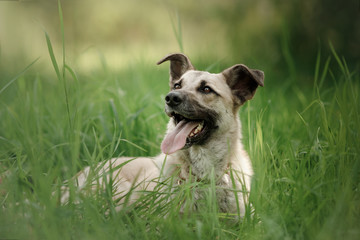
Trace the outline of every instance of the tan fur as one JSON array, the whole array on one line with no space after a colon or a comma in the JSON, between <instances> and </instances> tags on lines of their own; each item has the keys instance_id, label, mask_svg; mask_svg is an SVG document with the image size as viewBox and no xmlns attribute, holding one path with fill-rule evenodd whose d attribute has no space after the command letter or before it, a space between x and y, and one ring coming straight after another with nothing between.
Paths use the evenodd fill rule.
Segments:
<instances>
[{"instance_id":1,"label":"tan fur","mask_svg":"<svg viewBox=\"0 0 360 240\"><path fill-rule=\"evenodd\" d=\"M115 200L128 193L133 186L137 186L136 190L154 190L156 183L178 172L178 176L174 180L176 184L188 179L191 170L191 178L197 181L205 181L214 176L210 173L215 173L215 179L217 187L216 197L221 211L233 213L237 212L237 205L233 185L235 184L241 216L244 215L253 172L250 160L241 142L241 125L238 114L238 109L244 102L252 97L255 92L252 86L247 89L236 89L236 86L248 86L247 80L252 84L263 86L264 74L258 70L252 70L243 65L236 65L232 68L226 69L223 73L214 74L195 70L190 61L184 54L171 54L158 63L171 60L170 75L170 87L181 80L182 86L180 90L174 90L187 96L187 101L213 110L217 115L216 123L218 127L204 144L191 146L177 151L170 155L161 154L153 158L119 158L109 160L96 174L106 174L110 168L115 169L111 175L114 181L114 188L117 194L114 196ZM89 167L81 172L77 179L79 189L83 188L94 180L88 180L90 171ZM218 94L202 94L197 90L202 81L206 81L207 86L213 89ZM172 118L167 125L168 133L174 130L175 124ZM135 202L139 193L133 191L130 200ZM103 186L104 178L99 178L97 186ZM116 166L130 160L131 161L117 170ZM69 197L68 192L63 195L62 201L65 202ZM231 170L236 177L233 184L230 175ZM235 95L245 91L244 96ZM162 174L159 172L163 169Z\"/></svg>"}]
</instances>

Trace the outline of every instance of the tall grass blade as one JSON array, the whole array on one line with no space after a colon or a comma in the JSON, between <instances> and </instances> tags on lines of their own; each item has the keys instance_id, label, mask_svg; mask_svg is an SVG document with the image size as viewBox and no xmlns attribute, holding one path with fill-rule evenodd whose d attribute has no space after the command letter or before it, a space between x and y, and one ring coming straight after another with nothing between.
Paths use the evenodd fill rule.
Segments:
<instances>
[{"instance_id":1,"label":"tall grass blade","mask_svg":"<svg viewBox=\"0 0 360 240\"><path fill-rule=\"evenodd\" d=\"M175 22L171 16L170 17L172 28L174 33L179 46L181 52L184 53L184 49L183 44L182 35L181 20L178 11L176 11L176 24Z\"/></svg>"},{"instance_id":2,"label":"tall grass blade","mask_svg":"<svg viewBox=\"0 0 360 240\"><path fill-rule=\"evenodd\" d=\"M345 67L344 66L340 58L336 52L335 49L330 41L329 42L330 49L333 54L334 57L338 64L341 69L342 72L345 73L346 73Z\"/></svg>"},{"instance_id":3,"label":"tall grass blade","mask_svg":"<svg viewBox=\"0 0 360 240\"><path fill-rule=\"evenodd\" d=\"M67 90L66 79L66 63L65 61L66 57L65 52L66 54L65 47L65 37L64 30L63 15L62 11L61 2L62 1L58 0L58 7L60 22L61 29L62 45L62 63L63 61L62 70L62 78L64 89L65 98L67 111L70 129L73 129L71 120L70 111L68 94Z\"/></svg>"},{"instance_id":4,"label":"tall grass blade","mask_svg":"<svg viewBox=\"0 0 360 240\"><path fill-rule=\"evenodd\" d=\"M51 42L50 38L47 32L45 32L45 36L47 44L48 50L51 60L53 66L56 73L58 79L60 80L62 79L62 75L60 73L59 67L57 63L56 59Z\"/></svg>"},{"instance_id":5,"label":"tall grass blade","mask_svg":"<svg viewBox=\"0 0 360 240\"><path fill-rule=\"evenodd\" d=\"M75 72L69 65L65 64L65 68L71 75L74 80L78 83L78 81L79 83L78 78Z\"/></svg>"},{"instance_id":6,"label":"tall grass blade","mask_svg":"<svg viewBox=\"0 0 360 240\"><path fill-rule=\"evenodd\" d=\"M320 67L321 57L321 53L320 48L319 48L317 56L315 68L314 79L314 83L313 88L314 90L313 95L314 95L316 88L317 90L318 85L319 75Z\"/></svg>"},{"instance_id":7,"label":"tall grass blade","mask_svg":"<svg viewBox=\"0 0 360 240\"><path fill-rule=\"evenodd\" d=\"M63 83L65 98L67 112L70 129L73 129L71 119L69 103L69 99L68 94L66 82L66 73L65 52L65 47L64 30L63 21L62 10L60 0L58 2L58 3L60 22L61 27L62 45L62 54L63 54L62 58L62 62L63 64L61 72L58 64L56 60L56 59L49 35L45 31L46 43L47 41L48 50L52 63L53 66L57 76L58 80Z\"/></svg>"},{"instance_id":8,"label":"tall grass blade","mask_svg":"<svg viewBox=\"0 0 360 240\"><path fill-rule=\"evenodd\" d=\"M59 0L58 1L58 8L60 23L61 32L62 42L62 64L63 62L62 73L63 79L65 79L65 70L66 66L65 61L66 57L65 56L66 51L65 50L65 39L63 17L62 9L61 5L61 1ZM64 80L64 84L66 83ZM65 90L66 92L66 87Z\"/></svg>"},{"instance_id":9,"label":"tall grass blade","mask_svg":"<svg viewBox=\"0 0 360 240\"><path fill-rule=\"evenodd\" d=\"M6 89L14 82L22 75L30 69L32 65L36 63L39 59L41 57L39 57L37 58L27 66L19 73L12 79L0 90L0 94Z\"/></svg>"},{"instance_id":10,"label":"tall grass blade","mask_svg":"<svg viewBox=\"0 0 360 240\"><path fill-rule=\"evenodd\" d=\"M330 63L331 61L331 57L329 56L326 61L324 67L322 74L320 78L320 81L318 86L320 89L323 85L323 84L328 72Z\"/></svg>"}]
</instances>

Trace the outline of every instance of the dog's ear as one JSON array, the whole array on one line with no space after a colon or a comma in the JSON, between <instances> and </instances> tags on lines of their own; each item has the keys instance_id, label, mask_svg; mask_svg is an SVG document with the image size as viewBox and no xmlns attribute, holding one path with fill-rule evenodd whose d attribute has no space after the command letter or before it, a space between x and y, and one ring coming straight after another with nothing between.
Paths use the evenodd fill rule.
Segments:
<instances>
[{"instance_id":1,"label":"dog's ear","mask_svg":"<svg viewBox=\"0 0 360 240\"><path fill-rule=\"evenodd\" d=\"M170 60L170 78L171 82L180 79L180 78L186 71L191 70L195 70L188 57L183 54L179 53L175 53L177 54L171 54L166 56L158 62L157 63L158 65L166 61Z\"/></svg>"},{"instance_id":2,"label":"dog's ear","mask_svg":"<svg viewBox=\"0 0 360 240\"><path fill-rule=\"evenodd\" d=\"M254 69L250 69L246 66L242 64L237 64L223 71L222 73L224 76L228 85L231 89L233 94L236 97L234 102L238 105L242 105L246 101L252 99L255 93L258 86L264 86L264 72L259 70Z\"/></svg>"}]
</instances>

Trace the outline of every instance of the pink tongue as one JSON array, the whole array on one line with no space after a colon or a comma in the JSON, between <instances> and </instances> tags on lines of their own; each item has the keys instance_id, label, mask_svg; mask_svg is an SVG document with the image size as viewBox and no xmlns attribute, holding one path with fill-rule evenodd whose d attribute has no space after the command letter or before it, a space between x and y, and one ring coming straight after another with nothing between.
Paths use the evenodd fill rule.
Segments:
<instances>
[{"instance_id":1,"label":"pink tongue","mask_svg":"<svg viewBox=\"0 0 360 240\"><path fill-rule=\"evenodd\" d=\"M191 132L199 123L197 122L187 122L184 120L180 122L179 122L173 131L168 133L165 137L161 145L161 149L163 153L167 154L171 154L184 147L186 143L186 139L187 137Z\"/></svg>"}]
</instances>

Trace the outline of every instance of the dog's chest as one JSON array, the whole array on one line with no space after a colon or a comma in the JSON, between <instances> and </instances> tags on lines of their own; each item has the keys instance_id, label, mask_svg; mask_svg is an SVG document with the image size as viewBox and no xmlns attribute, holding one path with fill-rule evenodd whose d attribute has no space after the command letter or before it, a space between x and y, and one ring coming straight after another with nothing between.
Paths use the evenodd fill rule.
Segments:
<instances>
[{"instance_id":1,"label":"dog's chest","mask_svg":"<svg viewBox=\"0 0 360 240\"><path fill-rule=\"evenodd\" d=\"M182 157L185 164L184 168L188 171L191 171L192 175L196 176L199 179L204 179L210 177L213 173L216 177L222 175L228 164L228 149L217 147L219 146L214 146L210 149L206 147L202 146L194 146L184 153Z\"/></svg>"}]
</instances>

